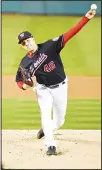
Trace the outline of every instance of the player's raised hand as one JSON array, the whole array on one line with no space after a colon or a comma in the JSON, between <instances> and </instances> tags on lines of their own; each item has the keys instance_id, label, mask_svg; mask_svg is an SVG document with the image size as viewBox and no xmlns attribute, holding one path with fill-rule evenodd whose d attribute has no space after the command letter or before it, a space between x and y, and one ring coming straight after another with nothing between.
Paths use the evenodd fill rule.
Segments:
<instances>
[{"instance_id":1,"label":"player's raised hand","mask_svg":"<svg viewBox=\"0 0 102 170\"><path fill-rule=\"evenodd\" d=\"M92 10L92 9L88 11L85 16L89 19L91 19L95 16L96 12L96 10Z\"/></svg>"},{"instance_id":2,"label":"player's raised hand","mask_svg":"<svg viewBox=\"0 0 102 170\"><path fill-rule=\"evenodd\" d=\"M89 19L91 19L95 16L96 12L97 6L96 4L92 4L91 7L91 9L87 12L85 16Z\"/></svg>"}]
</instances>

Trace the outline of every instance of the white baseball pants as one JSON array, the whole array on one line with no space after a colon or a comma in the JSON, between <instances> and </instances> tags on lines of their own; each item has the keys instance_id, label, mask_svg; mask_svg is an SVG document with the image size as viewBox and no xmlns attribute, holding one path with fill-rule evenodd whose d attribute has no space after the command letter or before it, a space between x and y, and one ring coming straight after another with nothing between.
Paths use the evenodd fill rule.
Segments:
<instances>
[{"instance_id":1,"label":"white baseball pants","mask_svg":"<svg viewBox=\"0 0 102 170\"><path fill-rule=\"evenodd\" d=\"M53 134L53 130L56 129L60 128L64 123L66 111L67 105L67 100L68 80L66 77L65 82L65 84L60 83L59 86L60 87L54 88L52 89L45 86L37 83L36 89L37 97L40 108L41 116L42 126L45 136L44 142L46 147L52 146L56 146L56 141L54 139ZM53 119L52 116L52 110L53 112Z\"/></svg>"}]
</instances>

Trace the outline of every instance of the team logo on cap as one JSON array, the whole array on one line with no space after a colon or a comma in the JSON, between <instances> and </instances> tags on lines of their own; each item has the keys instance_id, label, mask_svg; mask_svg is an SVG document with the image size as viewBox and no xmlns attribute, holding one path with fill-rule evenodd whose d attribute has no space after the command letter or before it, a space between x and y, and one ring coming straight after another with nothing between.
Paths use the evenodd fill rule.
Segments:
<instances>
[{"instance_id":1,"label":"team logo on cap","mask_svg":"<svg viewBox=\"0 0 102 170\"><path fill-rule=\"evenodd\" d=\"M21 38L24 37L24 33L21 33L20 36Z\"/></svg>"}]
</instances>

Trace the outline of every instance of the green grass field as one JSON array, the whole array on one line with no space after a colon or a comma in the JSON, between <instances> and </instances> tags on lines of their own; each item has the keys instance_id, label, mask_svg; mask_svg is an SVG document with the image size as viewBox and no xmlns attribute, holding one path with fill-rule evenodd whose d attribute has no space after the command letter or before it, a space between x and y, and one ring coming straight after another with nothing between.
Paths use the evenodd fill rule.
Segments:
<instances>
[{"instance_id":1,"label":"green grass field","mask_svg":"<svg viewBox=\"0 0 102 170\"><path fill-rule=\"evenodd\" d=\"M54 38L62 34L68 30L72 27L78 22L79 22L82 17L56 16L36 16L30 15L32 16L24 15L2 15L2 74L5 75L5 74L9 75L16 74L17 68L21 59L26 53L18 44L17 36L21 32L26 30L31 31L35 38L37 43L41 43L49 39ZM66 74L70 76L71 75L78 75L97 76L101 76L101 17L96 17L91 21L72 39L68 43L61 53L62 59L65 69ZM11 99L2 99L2 129L38 129L41 127L41 123L38 103L32 100L22 99L15 99L9 98ZM68 105L65 123L62 128L65 129L101 129L101 111L100 100L96 99L85 100L83 99L81 100L78 99L74 100L69 100Z\"/></svg>"},{"instance_id":2,"label":"green grass field","mask_svg":"<svg viewBox=\"0 0 102 170\"><path fill-rule=\"evenodd\" d=\"M5 74L15 74L18 66L21 59L25 54L26 52L16 43L18 42L17 37L19 33L25 30L31 31L35 38L37 43L41 43L49 39L54 38L62 34L68 30L72 27L78 22L79 22L82 17L54 16L36 16L30 15L32 16L26 15L3 15L2 18L2 73ZM91 21L72 39L69 42L61 53L62 59L65 69L66 73L69 75L88 75L95 76L100 75L101 69L101 19L100 17L96 17Z\"/></svg>"},{"instance_id":3,"label":"green grass field","mask_svg":"<svg viewBox=\"0 0 102 170\"><path fill-rule=\"evenodd\" d=\"M39 129L41 126L41 122L39 108L38 103L32 100L22 99L3 99L2 112L3 110L2 119L2 128L5 129ZM67 109L66 118L65 124L62 127L62 129L101 129L101 110L100 104L101 106L100 100L96 99L90 99L86 100L82 99L76 99L78 100L72 99L74 100L69 100Z\"/></svg>"}]
</instances>

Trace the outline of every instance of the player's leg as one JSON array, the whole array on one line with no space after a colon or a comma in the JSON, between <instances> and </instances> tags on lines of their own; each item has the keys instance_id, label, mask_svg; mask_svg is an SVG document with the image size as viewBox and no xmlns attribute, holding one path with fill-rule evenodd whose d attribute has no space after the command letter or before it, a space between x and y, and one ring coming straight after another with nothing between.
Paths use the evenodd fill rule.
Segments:
<instances>
[{"instance_id":1,"label":"player's leg","mask_svg":"<svg viewBox=\"0 0 102 170\"><path fill-rule=\"evenodd\" d=\"M53 115L52 124L53 130L55 130L59 128L64 124L66 111L67 105L67 101L68 87L67 78L65 82L66 82L66 83L58 88L57 88L50 90L51 93L53 97ZM43 129L41 129L38 133L38 135L37 135L39 139L43 137L44 136Z\"/></svg>"},{"instance_id":2,"label":"player's leg","mask_svg":"<svg viewBox=\"0 0 102 170\"><path fill-rule=\"evenodd\" d=\"M52 94L54 99L53 102L53 118L52 123L53 129L57 129L59 128L64 124L66 112L67 104L68 87L68 83L66 79L65 84L61 85L59 88L53 89L52 90Z\"/></svg>"},{"instance_id":3,"label":"player's leg","mask_svg":"<svg viewBox=\"0 0 102 170\"><path fill-rule=\"evenodd\" d=\"M42 127L44 132L45 138L44 140L45 146L49 147L50 146L56 146L56 143L53 137L53 132L51 120L51 114L52 106L52 102L53 100L51 95L48 89L47 88L40 85L38 85L36 90L38 102L40 107L41 115Z\"/></svg>"}]
</instances>

